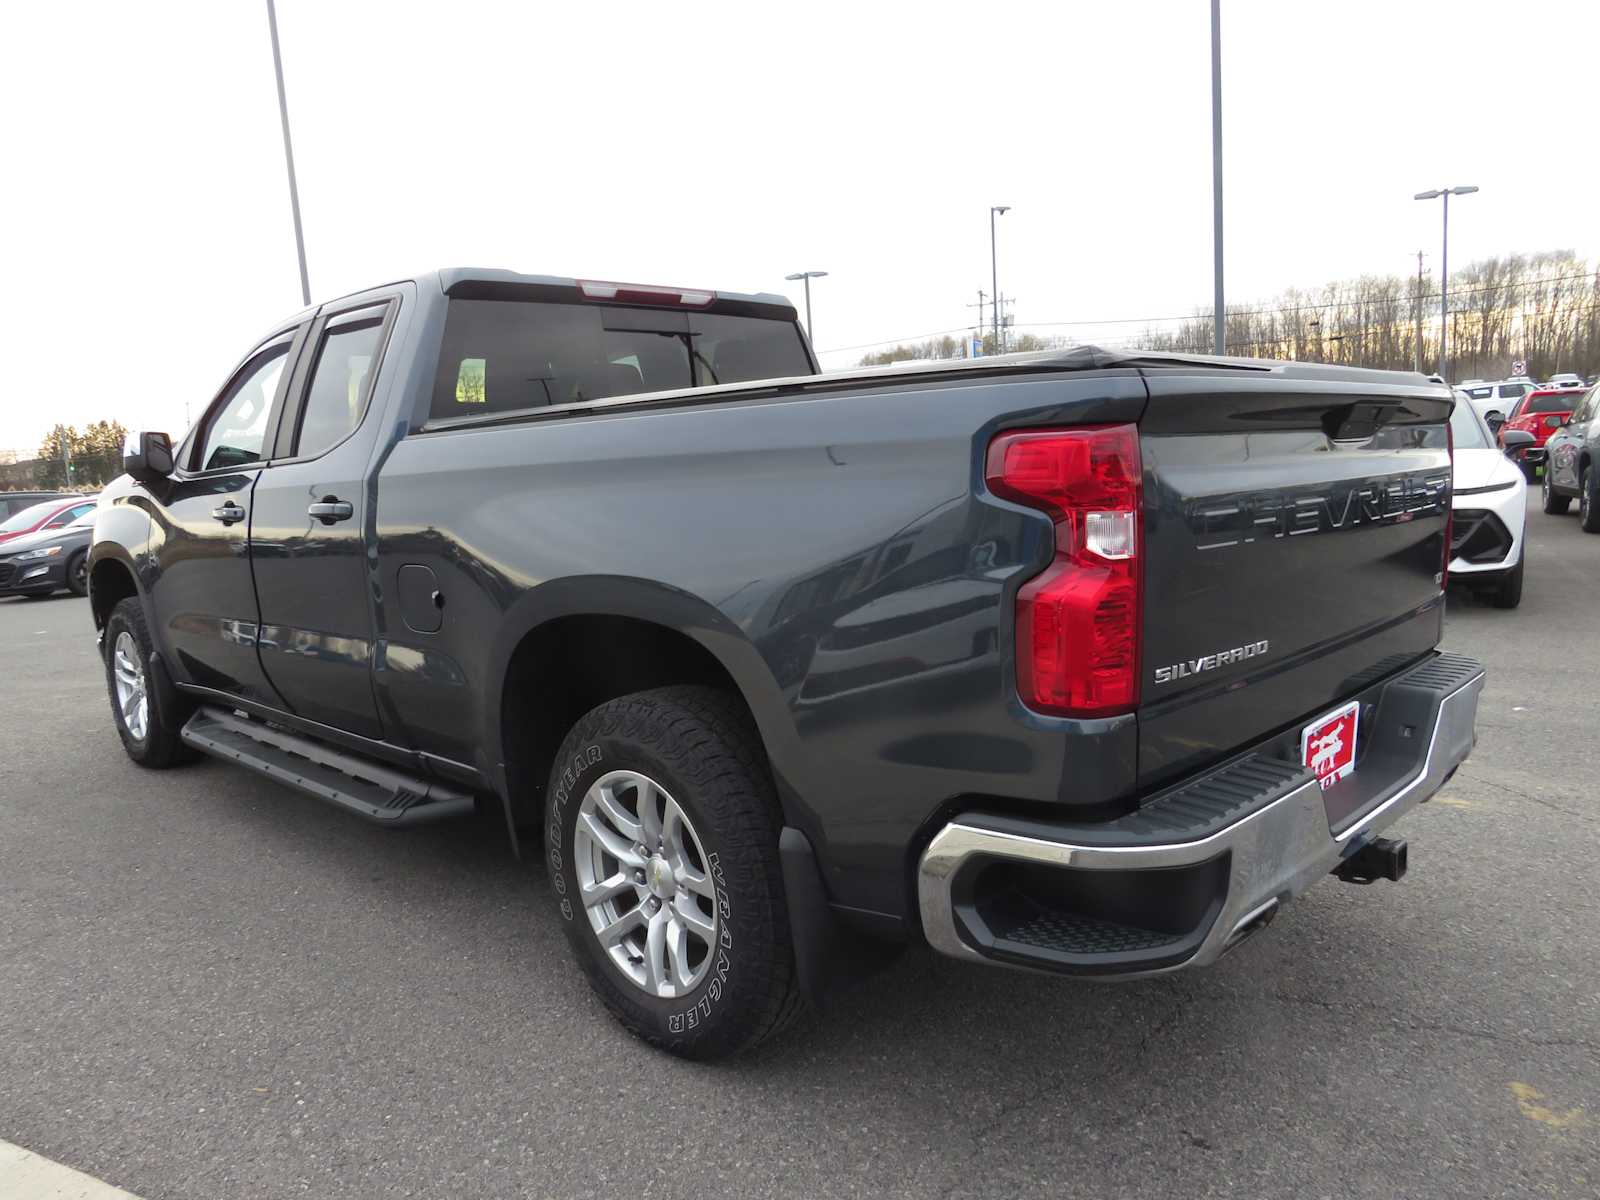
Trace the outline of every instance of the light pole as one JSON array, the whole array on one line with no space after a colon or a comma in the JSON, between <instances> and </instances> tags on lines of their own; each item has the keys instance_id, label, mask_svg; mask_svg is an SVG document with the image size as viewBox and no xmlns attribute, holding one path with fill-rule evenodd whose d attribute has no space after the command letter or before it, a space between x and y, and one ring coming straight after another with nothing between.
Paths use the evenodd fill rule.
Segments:
<instances>
[{"instance_id":1,"label":"light pole","mask_svg":"<svg viewBox=\"0 0 1600 1200\"><path fill-rule=\"evenodd\" d=\"M1448 345L1448 205L1450 195L1464 195L1479 192L1478 186L1469 185L1427 191L1415 194L1414 199L1421 200L1443 199L1443 226L1441 260L1441 331L1438 375L1447 381Z\"/></svg>"},{"instance_id":2,"label":"light pole","mask_svg":"<svg viewBox=\"0 0 1600 1200\"><path fill-rule=\"evenodd\" d=\"M1217 356L1225 355L1223 248L1223 202L1221 80L1220 0L1211 0L1212 127L1213 143L1214 255L1214 351Z\"/></svg>"},{"instance_id":3,"label":"light pole","mask_svg":"<svg viewBox=\"0 0 1600 1200\"><path fill-rule=\"evenodd\" d=\"M993 296L998 298L997 250L996 237L996 216L1009 211L1009 206L990 206L991 222L991 255ZM998 301L994 305L994 328L996 353L1004 353L1001 330L1001 314Z\"/></svg>"},{"instance_id":4,"label":"light pole","mask_svg":"<svg viewBox=\"0 0 1600 1200\"><path fill-rule=\"evenodd\" d=\"M285 152L289 188L303 302L308 308L310 303L309 285L297 188L276 20L274 0L266 0Z\"/></svg>"},{"instance_id":5,"label":"light pole","mask_svg":"<svg viewBox=\"0 0 1600 1200\"><path fill-rule=\"evenodd\" d=\"M825 271L808 271L785 276L786 281L804 281L807 337L815 349L815 341L812 324L812 319L810 289L810 279L824 277L829 273Z\"/></svg>"}]
</instances>

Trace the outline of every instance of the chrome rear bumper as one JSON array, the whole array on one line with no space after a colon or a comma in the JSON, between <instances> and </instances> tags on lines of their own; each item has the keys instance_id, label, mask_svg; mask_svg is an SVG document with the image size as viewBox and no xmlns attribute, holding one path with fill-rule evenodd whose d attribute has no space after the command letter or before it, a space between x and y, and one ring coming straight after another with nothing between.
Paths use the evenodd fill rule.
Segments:
<instances>
[{"instance_id":1,"label":"chrome rear bumper","mask_svg":"<svg viewBox=\"0 0 1600 1200\"><path fill-rule=\"evenodd\" d=\"M1376 746L1368 745L1362 763L1375 759L1375 788L1342 824L1331 825L1322 787L1311 775L1277 758L1268 764L1284 783L1241 817L1192 838L1116 841L1115 826L1051 826L971 812L937 832L920 859L917 882L921 921L926 938L935 949L958 958L1074 974L1130 977L1208 965L1381 831L1438 790L1470 752L1475 740L1475 714L1485 675L1480 664L1455 656L1438 656L1383 686L1402 688L1388 711L1399 716L1384 725L1385 700L1374 702ZM1172 868L1192 868L1209 880L1194 885L1215 891L1196 911L1194 929L1144 951L1126 952L1136 942L1090 938L1085 944L1118 946L1117 952L1058 953L1065 930L1082 932L1084 919L1070 910L1043 921L1051 936L1031 945L997 928L971 890L997 865L1033 880L1054 878L1045 868L1059 868L1066 895L1091 894L1111 877L1088 878L1098 873L1119 873L1118 894L1137 894L1143 884L1136 872L1152 870L1151 885L1175 878ZM1403 723L1424 699L1431 727ZM1354 785L1365 766L1335 788ZM1111 921L1110 929L1127 929L1130 922ZM1184 797L1186 813L1196 805Z\"/></svg>"}]
</instances>

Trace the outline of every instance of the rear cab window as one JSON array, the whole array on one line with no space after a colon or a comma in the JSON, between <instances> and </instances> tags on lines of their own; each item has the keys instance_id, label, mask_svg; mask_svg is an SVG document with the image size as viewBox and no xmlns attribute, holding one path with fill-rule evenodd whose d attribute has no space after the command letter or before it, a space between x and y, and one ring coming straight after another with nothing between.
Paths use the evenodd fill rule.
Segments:
<instances>
[{"instance_id":1,"label":"rear cab window","mask_svg":"<svg viewBox=\"0 0 1600 1200\"><path fill-rule=\"evenodd\" d=\"M789 319L673 308L513 299L450 299L431 409L433 420L515 412L587 402L618 396L813 374L814 370L797 323Z\"/></svg>"},{"instance_id":2,"label":"rear cab window","mask_svg":"<svg viewBox=\"0 0 1600 1200\"><path fill-rule=\"evenodd\" d=\"M1524 402L1519 415L1564 412L1570 411L1579 397L1572 395L1558 395L1534 396Z\"/></svg>"}]
</instances>

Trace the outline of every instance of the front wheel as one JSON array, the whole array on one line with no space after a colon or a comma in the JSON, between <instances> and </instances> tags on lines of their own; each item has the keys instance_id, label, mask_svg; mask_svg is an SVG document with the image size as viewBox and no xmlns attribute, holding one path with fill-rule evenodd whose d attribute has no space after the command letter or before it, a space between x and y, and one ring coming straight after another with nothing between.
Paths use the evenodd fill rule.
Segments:
<instances>
[{"instance_id":1,"label":"front wheel","mask_svg":"<svg viewBox=\"0 0 1600 1200\"><path fill-rule=\"evenodd\" d=\"M1579 511L1581 528L1587 533L1600 533L1600 472L1592 466L1584 468L1580 476L1579 495Z\"/></svg>"},{"instance_id":2,"label":"front wheel","mask_svg":"<svg viewBox=\"0 0 1600 1200\"><path fill-rule=\"evenodd\" d=\"M73 595L81 597L87 595L88 585L87 550L80 551L68 562L65 573L67 587Z\"/></svg>"},{"instance_id":3,"label":"front wheel","mask_svg":"<svg viewBox=\"0 0 1600 1200\"><path fill-rule=\"evenodd\" d=\"M801 1008L778 853L781 818L762 746L749 716L733 697L711 688L682 686L640 692L599 705L576 724L559 750L546 795L546 838L550 877L566 936L591 986L614 1016L638 1037L686 1058L718 1059L749 1048L785 1027Z\"/></svg>"},{"instance_id":4,"label":"front wheel","mask_svg":"<svg viewBox=\"0 0 1600 1200\"><path fill-rule=\"evenodd\" d=\"M140 599L131 596L118 602L106 624L103 639L108 690L116 729L130 759L143 766L160 769L193 759L195 753L179 737L183 719L193 707L184 703L151 672L153 648Z\"/></svg>"},{"instance_id":5,"label":"front wheel","mask_svg":"<svg viewBox=\"0 0 1600 1200\"><path fill-rule=\"evenodd\" d=\"M1553 488L1551 480L1551 471L1547 469L1543 477L1541 491L1543 512L1550 515L1560 515L1567 513L1570 503L1570 497L1556 493Z\"/></svg>"},{"instance_id":6,"label":"front wheel","mask_svg":"<svg viewBox=\"0 0 1600 1200\"><path fill-rule=\"evenodd\" d=\"M1519 606L1523 590L1524 568L1526 550L1524 546L1514 567L1505 573L1501 580L1489 595L1493 606L1502 609L1513 609Z\"/></svg>"}]
</instances>

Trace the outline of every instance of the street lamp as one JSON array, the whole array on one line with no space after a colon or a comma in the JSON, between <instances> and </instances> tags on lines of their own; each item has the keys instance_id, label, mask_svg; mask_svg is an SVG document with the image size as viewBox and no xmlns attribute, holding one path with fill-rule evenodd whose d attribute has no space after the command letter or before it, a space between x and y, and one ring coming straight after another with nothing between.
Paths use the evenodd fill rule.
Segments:
<instances>
[{"instance_id":1,"label":"street lamp","mask_svg":"<svg viewBox=\"0 0 1600 1200\"><path fill-rule=\"evenodd\" d=\"M828 272L824 271L808 271L785 276L786 281L804 281L806 314L806 326L808 339L815 349L815 340L812 325L812 320L810 290L810 279L827 276Z\"/></svg>"},{"instance_id":2,"label":"street lamp","mask_svg":"<svg viewBox=\"0 0 1600 1200\"><path fill-rule=\"evenodd\" d=\"M1441 259L1441 330L1438 374L1447 381L1448 338L1448 202L1451 195L1464 195L1479 192L1478 186L1458 186L1453 188L1435 189L1415 194L1414 199L1423 200L1443 199L1443 229Z\"/></svg>"},{"instance_id":3,"label":"street lamp","mask_svg":"<svg viewBox=\"0 0 1600 1200\"><path fill-rule=\"evenodd\" d=\"M1001 314L999 302L997 266L996 231L996 216L1009 211L1009 206L991 206L991 256L993 292L991 296L994 312L995 353L1003 353L1001 326Z\"/></svg>"},{"instance_id":4,"label":"street lamp","mask_svg":"<svg viewBox=\"0 0 1600 1200\"><path fill-rule=\"evenodd\" d=\"M310 306L310 295L303 235L282 68L274 0L267 0L270 38L273 57L283 137L294 232L296 244L303 304Z\"/></svg>"}]
</instances>

